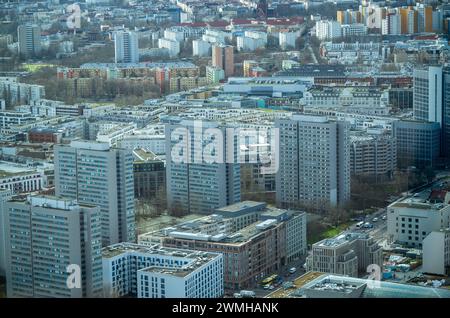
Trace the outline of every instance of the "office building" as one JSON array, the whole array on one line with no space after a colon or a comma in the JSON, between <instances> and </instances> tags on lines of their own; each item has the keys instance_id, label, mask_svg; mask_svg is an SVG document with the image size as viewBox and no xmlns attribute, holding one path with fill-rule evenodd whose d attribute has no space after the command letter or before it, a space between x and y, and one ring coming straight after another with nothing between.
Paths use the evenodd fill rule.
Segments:
<instances>
[{"instance_id":1,"label":"office building","mask_svg":"<svg viewBox=\"0 0 450 318\"><path fill-rule=\"evenodd\" d=\"M193 54L191 55L202 57L207 56L210 54L211 48L211 44L208 42L200 40L193 40L192 42Z\"/></svg>"},{"instance_id":2,"label":"office building","mask_svg":"<svg viewBox=\"0 0 450 318\"><path fill-rule=\"evenodd\" d=\"M418 120L433 122L438 122L442 126L443 109L442 100L443 93L442 80L442 66L429 66L424 69L415 69L413 76L413 100L414 118Z\"/></svg>"},{"instance_id":3,"label":"office building","mask_svg":"<svg viewBox=\"0 0 450 318\"><path fill-rule=\"evenodd\" d=\"M234 136L229 136L226 132L226 127L214 122L204 121L184 120L174 116L166 126L166 184L168 209L173 213L183 213L210 214L217 208L225 206L240 201L240 166L237 160L237 143Z\"/></svg>"},{"instance_id":4,"label":"office building","mask_svg":"<svg viewBox=\"0 0 450 318\"><path fill-rule=\"evenodd\" d=\"M398 243L409 247L422 248L424 239L432 232L450 227L450 206L446 203L435 203L429 200L429 193L423 192L410 197L407 197L397 201L388 206L387 213L387 231L390 241Z\"/></svg>"},{"instance_id":5,"label":"office building","mask_svg":"<svg viewBox=\"0 0 450 318\"><path fill-rule=\"evenodd\" d=\"M80 204L75 200L58 197L37 195L30 196L25 200L13 200L6 203L6 269L7 297L69 298L92 297L102 297L101 225L99 208L94 206ZM72 271L69 266L78 266L80 277L71 277ZM75 283L73 289L68 282Z\"/></svg>"},{"instance_id":6,"label":"office building","mask_svg":"<svg viewBox=\"0 0 450 318\"><path fill-rule=\"evenodd\" d=\"M167 248L157 244L152 244L148 246L128 243L121 243L103 248L103 278L104 296L109 297L115 297L132 296L140 298L218 298L222 297L224 292L223 283L223 257L220 253L204 252L175 248Z\"/></svg>"},{"instance_id":7,"label":"office building","mask_svg":"<svg viewBox=\"0 0 450 318\"><path fill-rule=\"evenodd\" d=\"M17 30L18 34L18 48L19 54L23 55L26 57L30 57L39 56L41 52L41 31L40 27L36 25L27 24L25 25L20 25Z\"/></svg>"},{"instance_id":8,"label":"office building","mask_svg":"<svg viewBox=\"0 0 450 318\"><path fill-rule=\"evenodd\" d=\"M63 195L77 200L83 204L92 204L100 207L102 218L102 238L104 246L121 242L135 242L134 190L133 169L133 156L131 151L122 149L110 148L109 144L91 141L80 141L76 140L67 145L57 145L54 149L55 179L55 189L56 195Z\"/></svg>"},{"instance_id":9,"label":"office building","mask_svg":"<svg viewBox=\"0 0 450 318\"><path fill-rule=\"evenodd\" d=\"M443 70L443 82L442 86L443 96L442 104L443 108L442 112L443 114L441 129L442 129L441 150L442 156L446 158L450 158L450 67L445 67Z\"/></svg>"},{"instance_id":10,"label":"office building","mask_svg":"<svg viewBox=\"0 0 450 318\"><path fill-rule=\"evenodd\" d=\"M5 246L6 240L6 230L5 226L6 218L6 212L5 205L8 200L12 197L11 191L6 189L0 189L0 276L5 277L6 273L6 244Z\"/></svg>"},{"instance_id":11,"label":"office building","mask_svg":"<svg viewBox=\"0 0 450 318\"><path fill-rule=\"evenodd\" d=\"M115 56L115 63L139 63L139 58L138 37L136 33L132 31L119 31L114 34Z\"/></svg>"},{"instance_id":12,"label":"office building","mask_svg":"<svg viewBox=\"0 0 450 318\"><path fill-rule=\"evenodd\" d=\"M387 178L392 178L397 167L397 152L396 141L392 134L376 130L371 135L372 129L369 133L361 132L352 132L351 137L350 160L351 174L356 176L365 177L375 180L384 180Z\"/></svg>"},{"instance_id":13,"label":"office building","mask_svg":"<svg viewBox=\"0 0 450 318\"><path fill-rule=\"evenodd\" d=\"M437 122L432 122L405 120L393 121L393 133L397 143L397 163L398 167L403 168L414 166L418 168L433 166L435 165L439 157L440 151L440 143L441 133L440 124Z\"/></svg>"},{"instance_id":14,"label":"office building","mask_svg":"<svg viewBox=\"0 0 450 318\"><path fill-rule=\"evenodd\" d=\"M450 229L443 229L439 231L434 231L427 235L423 241L423 265L422 269L424 273L432 274L437 275L443 275L447 276L450 275Z\"/></svg>"},{"instance_id":15,"label":"office building","mask_svg":"<svg viewBox=\"0 0 450 318\"><path fill-rule=\"evenodd\" d=\"M289 262L296 260L306 253L307 248L306 237L306 213L298 211L290 211L268 207L264 202L244 201L239 203L214 210L214 214L168 227L161 230L140 235L138 243L147 245L160 244L164 246L218 253L222 253L224 258L224 283L226 289L235 290L254 287L262 278L273 273Z\"/></svg>"},{"instance_id":16,"label":"office building","mask_svg":"<svg viewBox=\"0 0 450 318\"><path fill-rule=\"evenodd\" d=\"M348 123L344 121L332 121L323 116L293 115L291 118L276 120L275 125L279 130L279 167L276 177L276 192L277 204L284 207L289 206L302 205L311 206L315 208L323 208L328 205L335 206L345 203L350 198L350 140Z\"/></svg>"},{"instance_id":17,"label":"office building","mask_svg":"<svg viewBox=\"0 0 450 318\"><path fill-rule=\"evenodd\" d=\"M367 234L361 233L344 232L333 238L326 239L313 244L310 254L307 258L306 263L307 271L313 271L357 277L359 273L367 274L367 267L372 264L375 264L382 268L383 262L383 255L381 246L372 238Z\"/></svg>"},{"instance_id":18,"label":"office building","mask_svg":"<svg viewBox=\"0 0 450 318\"><path fill-rule=\"evenodd\" d=\"M165 193L165 167L164 162L153 153L140 148L132 151L135 158L133 165L134 183L134 191L135 197L140 198L151 199L158 195L158 193Z\"/></svg>"},{"instance_id":19,"label":"office building","mask_svg":"<svg viewBox=\"0 0 450 318\"><path fill-rule=\"evenodd\" d=\"M220 68L224 70L226 78L234 74L234 47L225 45L212 45L212 66Z\"/></svg>"}]
</instances>

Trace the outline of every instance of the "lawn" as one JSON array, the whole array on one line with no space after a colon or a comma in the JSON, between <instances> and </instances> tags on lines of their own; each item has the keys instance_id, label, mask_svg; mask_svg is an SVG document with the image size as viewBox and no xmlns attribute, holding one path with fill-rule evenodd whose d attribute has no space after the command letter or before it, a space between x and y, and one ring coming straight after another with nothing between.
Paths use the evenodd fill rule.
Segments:
<instances>
[{"instance_id":1,"label":"lawn","mask_svg":"<svg viewBox=\"0 0 450 318\"><path fill-rule=\"evenodd\" d=\"M23 68L27 71L33 73L37 72L38 71L42 68L47 67L55 67L55 65L51 64L44 64L38 63L34 64L26 63L27 64L23 64Z\"/></svg>"},{"instance_id":2,"label":"lawn","mask_svg":"<svg viewBox=\"0 0 450 318\"><path fill-rule=\"evenodd\" d=\"M311 234L308 238L308 244L313 244L319 241L324 239L333 237L346 230L352 223L344 223L342 224L341 224L336 227L331 226L327 226L324 230L317 233L311 233Z\"/></svg>"}]
</instances>

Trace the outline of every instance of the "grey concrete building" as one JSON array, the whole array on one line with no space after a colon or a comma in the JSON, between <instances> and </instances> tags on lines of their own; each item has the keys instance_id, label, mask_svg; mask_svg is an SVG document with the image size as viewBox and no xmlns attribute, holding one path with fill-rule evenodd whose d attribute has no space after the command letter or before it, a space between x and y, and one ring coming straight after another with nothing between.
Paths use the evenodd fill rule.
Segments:
<instances>
[{"instance_id":1,"label":"grey concrete building","mask_svg":"<svg viewBox=\"0 0 450 318\"><path fill-rule=\"evenodd\" d=\"M420 168L435 165L440 153L440 124L437 122L430 122L406 120L402 120L393 122L393 133L396 139L397 145L397 157L398 167L403 168L410 166L414 166Z\"/></svg>"},{"instance_id":2,"label":"grey concrete building","mask_svg":"<svg viewBox=\"0 0 450 318\"><path fill-rule=\"evenodd\" d=\"M98 207L78 204L75 200L55 197L37 195L20 200L12 200L6 203L6 261L7 297L69 298L90 297L102 297L102 268L100 212ZM70 265L79 266L80 277L71 278ZM73 282L76 286L69 286L68 281ZM76 287L77 279L80 285Z\"/></svg>"},{"instance_id":3,"label":"grey concrete building","mask_svg":"<svg viewBox=\"0 0 450 318\"><path fill-rule=\"evenodd\" d=\"M28 57L31 56L38 56L41 52L41 32L40 27L36 25L27 24L25 25L20 25L18 28L18 46L19 54L22 54Z\"/></svg>"},{"instance_id":4,"label":"grey concrete building","mask_svg":"<svg viewBox=\"0 0 450 318\"><path fill-rule=\"evenodd\" d=\"M177 117L169 119L165 127L166 145L166 184L168 209L173 213L186 214L190 213L203 214L210 214L217 208L225 206L240 201L240 165L237 159L237 139L234 135L230 136L226 131L226 127L215 122L205 121L183 120ZM220 136L215 134L220 132Z\"/></svg>"},{"instance_id":5,"label":"grey concrete building","mask_svg":"<svg viewBox=\"0 0 450 318\"><path fill-rule=\"evenodd\" d=\"M279 167L276 177L276 190L277 204L284 207L301 204L321 209L328 205L336 206L344 203L350 198L350 140L348 123L344 121L332 121L322 116L294 115L290 118L276 120L275 125L279 130Z\"/></svg>"},{"instance_id":6,"label":"grey concrete building","mask_svg":"<svg viewBox=\"0 0 450 318\"><path fill-rule=\"evenodd\" d=\"M55 195L63 195L77 200L81 203L99 205L102 215L102 240L104 246L122 242L135 242L135 227L133 159L132 151L123 149L110 148L109 144L90 141L73 141L68 145L58 145L54 147L55 181Z\"/></svg>"}]
</instances>

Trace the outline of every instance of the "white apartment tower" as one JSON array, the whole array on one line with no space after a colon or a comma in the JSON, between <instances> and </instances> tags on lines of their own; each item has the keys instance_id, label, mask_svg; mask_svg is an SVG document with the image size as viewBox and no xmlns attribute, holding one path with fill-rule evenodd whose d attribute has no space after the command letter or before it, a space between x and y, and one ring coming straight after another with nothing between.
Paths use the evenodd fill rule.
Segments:
<instances>
[{"instance_id":1,"label":"white apartment tower","mask_svg":"<svg viewBox=\"0 0 450 318\"><path fill-rule=\"evenodd\" d=\"M101 211L102 239L104 245L108 245L123 242L135 242L134 190L133 165L133 156L130 150L111 148L108 143L104 143L89 141L72 141L70 145L61 145L55 146L54 154L55 172L55 189L56 195L69 197L75 199L84 204L90 204L99 206Z\"/></svg>"},{"instance_id":2,"label":"white apartment tower","mask_svg":"<svg viewBox=\"0 0 450 318\"><path fill-rule=\"evenodd\" d=\"M136 33L132 31L119 31L114 34L115 54L115 63L138 63L139 61L138 37Z\"/></svg>"},{"instance_id":3,"label":"white apartment tower","mask_svg":"<svg viewBox=\"0 0 450 318\"><path fill-rule=\"evenodd\" d=\"M344 121L332 121L322 116L294 115L290 118L276 120L275 125L279 130L279 167L276 177L276 196L278 205L285 207L300 205L305 205L321 209L328 205L335 206L346 202L350 196L350 140L348 123Z\"/></svg>"}]
</instances>

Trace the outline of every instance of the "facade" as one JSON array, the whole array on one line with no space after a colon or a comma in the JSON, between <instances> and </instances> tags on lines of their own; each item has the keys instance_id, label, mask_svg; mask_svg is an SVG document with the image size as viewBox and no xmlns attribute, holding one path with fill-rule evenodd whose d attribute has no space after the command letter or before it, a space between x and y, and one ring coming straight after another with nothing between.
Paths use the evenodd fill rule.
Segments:
<instances>
[{"instance_id":1,"label":"facade","mask_svg":"<svg viewBox=\"0 0 450 318\"><path fill-rule=\"evenodd\" d=\"M317 21L315 27L316 37L320 40L331 40L333 39L342 37L342 32L340 23L336 21L320 20L322 21Z\"/></svg>"},{"instance_id":2,"label":"facade","mask_svg":"<svg viewBox=\"0 0 450 318\"><path fill-rule=\"evenodd\" d=\"M98 207L79 204L74 200L55 197L37 195L29 196L27 200L13 200L6 203L6 265L7 293L8 297L70 298L91 297L102 297L101 233L100 212ZM81 277L81 288L70 288L67 283L72 272L66 268L70 265L79 265Z\"/></svg>"},{"instance_id":3,"label":"facade","mask_svg":"<svg viewBox=\"0 0 450 318\"><path fill-rule=\"evenodd\" d=\"M306 261L307 271L314 271L326 273L337 274L353 277L358 277L359 273L367 273L368 265L375 264L382 268L383 262L383 258L382 247L376 242L368 234L344 232L333 238L323 240L313 244L311 252Z\"/></svg>"},{"instance_id":4,"label":"facade","mask_svg":"<svg viewBox=\"0 0 450 318\"><path fill-rule=\"evenodd\" d=\"M22 54L27 57L38 56L41 52L41 31L39 26L35 25L25 24L27 25L20 25L18 28L18 44L19 42L18 48L19 54Z\"/></svg>"},{"instance_id":5,"label":"facade","mask_svg":"<svg viewBox=\"0 0 450 318\"><path fill-rule=\"evenodd\" d=\"M132 152L135 158L133 165L134 183L134 197L150 199L155 197L161 189L165 189L165 167L164 162L151 152L148 152L143 149L137 149Z\"/></svg>"},{"instance_id":6,"label":"facade","mask_svg":"<svg viewBox=\"0 0 450 318\"><path fill-rule=\"evenodd\" d=\"M115 63L139 63L139 58L138 37L136 33L132 31L120 31L115 33L114 39L115 49Z\"/></svg>"},{"instance_id":7,"label":"facade","mask_svg":"<svg viewBox=\"0 0 450 318\"><path fill-rule=\"evenodd\" d=\"M425 69L415 69L413 76L413 100L414 118L418 120L433 122L438 122L442 127L443 108L442 99L443 95L442 78L442 66L430 66Z\"/></svg>"},{"instance_id":8,"label":"facade","mask_svg":"<svg viewBox=\"0 0 450 318\"><path fill-rule=\"evenodd\" d=\"M218 298L223 296L223 256L218 253L193 251L184 249L163 247L157 244L153 244L148 246L128 243L120 243L103 248L103 285L105 297L111 297L134 296L140 298Z\"/></svg>"},{"instance_id":9,"label":"facade","mask_svg":"<svg viewBox=\"0 0 450 318\"><path fill-rule=\"evenodd\" d=\"M192 56L197 56L201 57L208 56L210 55L211 45L210 43L205 41L199 40L193 40L192 42L193 52Z\"/></svg>"},{"instance_id":10,"label":"facade","mask_svg":"<svg viewBox=\"0 0 450 318\"><path fill-rule=\"evenodd\" d=\"M423 266L422 268L424 273L439 275L450 275L450 229L444 229L446 230L435 231L431 232L423 241Z\"/></svg>"},{"instance_id":11,"label":"facade","mask_svg":"<svg viewBox=\"0 0 450 318\"><path fill-rule=\"evenodd\" d=\"M216 67L210 66L206 66L206 76L208 84L217 84L226 77L223 69Z\"/></svg>"},{"instance_id":12,"label":"facade","mask_svg":"<svg viewBox=\"0 0 450 318\"><path fill-rule=\"evenodd\" d=\"M234 46L218 45L212 45L212 66L220 68L224 70L226 78L234 74Z\"/></svg>"},{"instance_id":13,"label":"facade","mask_svg":"<svg viewBox=\"0 0 450 318\"><path fill-rule=\"evenodd\" d=\"M11 191L6 189L0 189L0 276L5 277L6 275L6 218L6 212L5 205L7 201L11 199L12 195Z\"/></svg>"},{"instance_id":14,"label":"facade","mask_svg":"<svg viewBox=\"0 0 450 318\"><path fill-rule=\"evenodd\" d=\"M133 156L130 150L110 148L109 144L89 141L72 141L70 145L57 145L54 149L55 179L55 189L56 195L63 195L77 200L81 203L99 205L102 216L102 238L104 246L121 242L135 242L134 190L133 169Z\"/></svg>"},{"instance_id":15,"label":"facade","mask_svg":"<svg viewBox=\"0 0 450 318\"><path fill-rule=\"evenodd\" d=\"M397 158L398 166L402 168L413 166L421 168L435 165L440 153L440 127L439 123L435 122L410 121L404 120L400 120L393 123L393 133L397 143Z\"/></svg>"},{"instance_id":16,"label":"facade","mask_svg":"<svg viewBox=\"0 0 450 318\"><path fill-rule=\"evenodd\" d=\"M345 203L350 197L350 146L349 125L344 121L332 121L322 116L293 115L288 119L282 119L276 120L275 125L279 130L280 139L279 146L279 167L276 177L276 192L277 204L281 206L290 206L298 204L310 205L316 208L323 208L327 205L335 206Z\"/></svg>"},{"instance_id":17,"label":"facade","mask_svg":"<svg viewBox=\"0 0 450 318\"><path fill-rule=\"evenodd\" d=\"M397 166L397 152L396 141L391 134L382 133L378 134L354 133L351 136L350 161L351 173L352 175L361 176L378 179L391 178L396 170Z\"/></svg>"},{"instance_id":18,"label":"facade","mask_svg":"<svg viewBox=\"0 0 450 318\"><path fill-rule=\"evenodd\" d=\"M169 247L218 253L222 253L224 257L224 285L227 290L237 290L254 287L261 279L279 269L288 262L296 259L305 254L307 249L306 238L306 213L272 208L261 202L245 201L215 210L213 215L208 216L165 228L159 231L147 233L139 236L139 243L149 245L157 243Z\"/></svg>"},{"instance_id":19,"label":"facade","mask_svg":"<svg viewBox=\"0 0 450 318\"><path fill-rule=\"evenodd\" d=\"M299 36L299 33L297 32L280 32L279 35L279 45L282 49L295 48L296 46L296 41Z\"/></svg>"},{"instance_id":20,"label":"facade","mask_svg":"<svg viewBox=\"0 0 450 318\"><path fill-rule=\"evenodd\" d=\"M431 203L427 197L423 197L421 194L416 197L408 197L393 203L388 206L387 221L387 232L391 241L411 247L422 248L424 239L432 232L450 227L450 205L443 203Z\"/></svg>"},{"instance_id":21,"label":"facade","mask_svg":"<svg viewBox=\"0 0 450 318\"><path fill-rule=\"evenodd\" d=\"M180 42L169 39L164 38L160 38L159 40L158 38L158 47L160 48L164 48L168 50L169 54L170 57L174 57L178 55L180 52Z\"/></svg>"},{"instance_id":22,"label":"facade","mask_svg":"<svg viewBox=\"0 0 450 318\"><path fill-rule=\"evenodd\" d=\"M443 116L441 130L442 128L441 152L442 156L446 158L450 158L450 67L443 68L443 87L442 85L443 93L443 98L442 102L443 108Z\"/></svg>"},{"instance_id":23,"label":"facade","mask_svg":"<svg viewBox=\"0 0 450 318\"><path fill-rule=\"evenodd\" d=\"M176 117L170 119L170 123L166 124L166 184L168 209L174 213L189 213L208 214L221 207L240 201L240 166L235 159L237 155L237 142L226 134L226 128L214 122L186 120ZM230 163L230 158L235 161ZM210 148L213 144L216 148ZM207 134L208 131L213 134Z\"/></svg>"}]
</instances>

